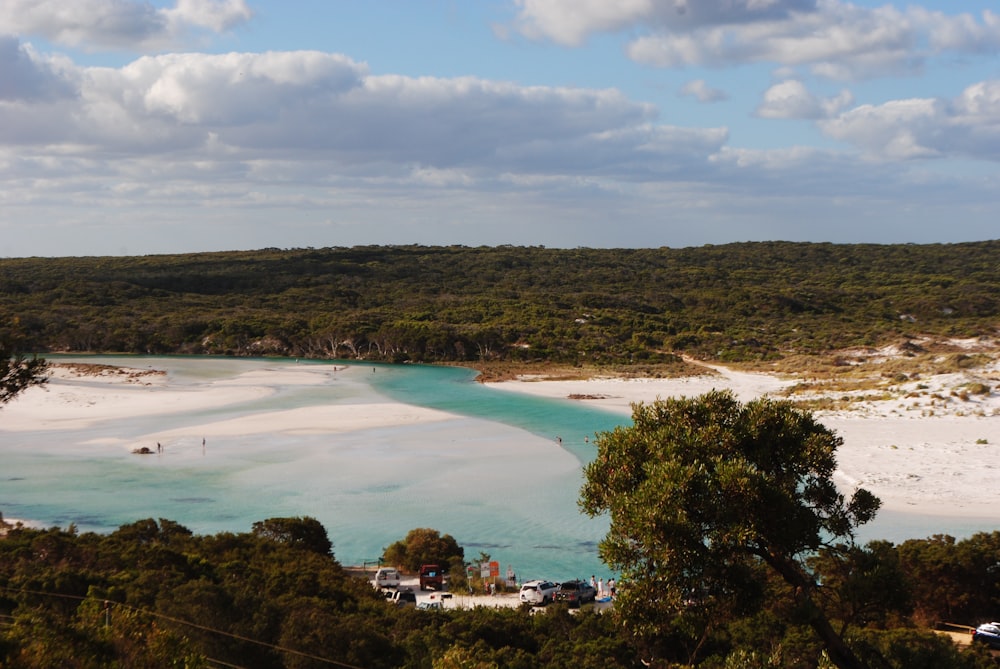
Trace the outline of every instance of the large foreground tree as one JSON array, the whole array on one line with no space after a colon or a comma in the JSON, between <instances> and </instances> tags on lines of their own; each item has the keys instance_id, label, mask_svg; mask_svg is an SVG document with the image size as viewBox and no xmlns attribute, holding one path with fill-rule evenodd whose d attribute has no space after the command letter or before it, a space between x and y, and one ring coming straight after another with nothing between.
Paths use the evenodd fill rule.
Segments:
<instances>
[{"instance_id":1,"label":"large foreground tree","mask_svg":"<svg viewBox=\"0 0 1000 669\"><path fill-rule=\"evenodd\" d=\"M600 546L601 558L621 575L624 585L617 606L625 624L641 639L655 639L667 633L699 637L713 622L756 610L764 602L768 569L788 583L795 611L818 634L832 662L843 669L859 669L865 667L834 628L822 609L808 561L820 548L853 545L854 529L873 518L881 502L861 488L848 499L838 491L832 479L840 438L790 403L761 399L742 404L729 392L712 392L697 398L672 399L633 407L633 424L599 436L597 458L586 467L580 505L588 515L610 514L610 530Z\"/></svg>"}]
</instances>

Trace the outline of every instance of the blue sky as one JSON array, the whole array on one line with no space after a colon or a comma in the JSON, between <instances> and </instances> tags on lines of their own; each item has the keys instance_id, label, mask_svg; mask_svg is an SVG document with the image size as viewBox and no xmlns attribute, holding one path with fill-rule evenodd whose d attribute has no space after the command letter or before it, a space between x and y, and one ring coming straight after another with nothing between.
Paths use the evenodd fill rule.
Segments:
<instances>
[{"instance_id":1,"label":"blue sky","mask_svg":"<svg viewBox=\"0 0 1000 669\"><path fill-rule=\"evenodd\" d=\"M1000 147L1000 11L995 0L890 2L827 0L579 0L392 1L118 0L0 0L0 257L138 254L370 244L424 244L673 247L755 240L897 243L959 242L997 238Z\"/></svg>"}]
</instances>

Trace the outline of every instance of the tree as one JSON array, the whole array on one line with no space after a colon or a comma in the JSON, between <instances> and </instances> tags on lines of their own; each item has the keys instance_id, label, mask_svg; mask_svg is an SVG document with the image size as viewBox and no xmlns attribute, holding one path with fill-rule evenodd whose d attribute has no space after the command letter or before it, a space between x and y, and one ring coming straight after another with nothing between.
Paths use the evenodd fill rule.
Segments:
<instances>
[{"instance_id":1,"label":"tree","mask_svg":"<svg viewBox=\"0 0 1000 669\"><path fill-rule=\"evenodd\" d=\"M29 387L46 383L48 379L48 364L44 359L34 356L28 358L16 349L16 339L7 331L0 329L0 405L5 404Z\"/></svg>"},{"instance_id":2,"label":"tree","mask_svg":"<svg viewBox=\"0 0 1000 669\"><path fill-rule=\"evenodd\" d=\"M960 542L950 535L937 535L924 539L909 539L898 546L899 560L907 576L908 584L913 593L916 620L924 624L933 624L940 620L969 622L990 617L1000 609L1000 530L989 533L978 533Z\"/></svg>"},{"instance_id":3,"label":"tree","mask_svg":"<svg viewBox=\"0 0 1000 669\"><path fill-rule=\"evenodd\" d=\"M422 564L438 564L446 573L452 564L462 564L464 559L464 550L450 534L441 535L438 530L427 528L416 528L409 531L404 540L396 541L384 550L383 561L410 572L418 571Z\"/></svg>"},{"instance_id":4,"label":"tree","mask_svg":"<svg viewBox=\"0 0 1000 669\"><path fill-rule=\"evenodd\" d=\"M295 517L273 518L253 523L252 528L253 535L315 552L321 555L333 557L333 546L323 525L317 520L308 516L303 517Z\"/></svg>"},{"instance_id":5,"label":"tree","mask_svg":"<svg viewBox=\"0 0 1000 669\"><path fill-rule=\"evenodd\" d=\"M836 450L843 440L789 403L760 399L741 405L730 392L714 392L695 398L672 399L633 407L633 425L599 435L597 458L586 467L580 505L589 516L610 513L610 530L599 546L602 559L622 576L623 587L616 607L626 624L642 639L679 629L695 632L726 616L758 609L765 591L760 568L774 571L789 585L796 611L818 635L835 665L843 669L865 667L834 629L819 603L816 581L805 562L821 548L853 542L853 529L873 518L881 502L866 490L858 489L848 501L832 482Z\"/></svg>"},{"instance_id":6,"label":"tree","mask_svg":"<svg viewBox=\"0 0 1000 669\"><path fill-rule=\"evenodd\" d=\"M822 592L826 608L841 624L840 633L844 632L848 625L873 626L884 628L898 624L900 619L912 612L911 590L899 561L899 555L894 545L887 541L873 541L862 547L855 546L844 549L822 549L807 562L823 585Z\"/></svg>"}]
</instances>

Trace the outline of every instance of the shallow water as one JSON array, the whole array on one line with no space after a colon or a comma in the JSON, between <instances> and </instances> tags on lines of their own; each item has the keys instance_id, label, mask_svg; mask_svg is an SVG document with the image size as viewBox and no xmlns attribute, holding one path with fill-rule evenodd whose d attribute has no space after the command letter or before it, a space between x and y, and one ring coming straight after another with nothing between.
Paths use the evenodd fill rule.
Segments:
<instances>
[{"instance_id":1,"label":"shallow water","mask_svg":"<svg viewBox=\"0 0 1000 669\"><path fill-rule=\"evenodd\" d=\"M484 551L523 578L567 579L608 573L597 557L596 545L607 529L606 520L583 517L575 504L582 481L581 468L593 456L593 435L629 422L628 417L589 408L586 403L545 399L496 390L474 382L474 372L458 368L357 364L355 374L330 374L318 385L282 385L279 374L269 383L268 372L295 361L170 357L91 357L76 360L168 370L171 386L192 389L255 372L271 394L226 406L94 422L85 429L5 432L0 411L0 510L7 517L28 519L46 526L75 524L81 531L107 532L140 518L169 518L199 533L249 531L254 521L279 516L313 516L326 526L337 558L347 565L376 560L387 546L415 527L430 527L456 537L470 559ZM455 416L439 422L333 433L305 434L278 430L244 436L213 436L203 451L198 429L212 423L280 410L364 403L375 406L390 400L447 411ZM960 537L993 528L988 521L884 513L860 533L863 539L884 538L896 541L939 533ZM121 445L160 441L160 434L172 434L162 455L136 457ZM334 363L301 362L324 370Z\"/></svg>"},{"instance_id":2,"label":"shallow water","mask_svg":"<svg viewBox=\"0 0 1000 669\"><path fill-rule=\"evenodd\" d=\"M582 466L593 447L583 439L623 422L620 416L586 409L568 401L535 400L481 386L468 369L366 364L363 374L332 374L320 385L287 386L262 380L272 390L269 396L219 407L94 422L85 429L5 432L0 414L0 509L6 517L26 519L46 526L75 524L81 531L107 532L141 518L169 518L199 533L248 531L255 521L277 516L314 516L326 526L339 561L353 564L377 559L385 547L416 527L430 527L455 537L471 558L485 551L521 576L559 579L605 572L596 556L596 544L606 531L606 521L581 516L576 505ZM278 431L247 435L211 437L203 452L198 430L213 423L273 411L343 404L387 402L391 399L447 410L456 416L439 422L325 434L296 434ZM102 357L74 360L168 370L171 387L192 388L286 365L294 361L181 358ZM134 456L122 444L154 444L165 431L185 435L164 440L163 455Z\"/></svg>"}]
</instances>

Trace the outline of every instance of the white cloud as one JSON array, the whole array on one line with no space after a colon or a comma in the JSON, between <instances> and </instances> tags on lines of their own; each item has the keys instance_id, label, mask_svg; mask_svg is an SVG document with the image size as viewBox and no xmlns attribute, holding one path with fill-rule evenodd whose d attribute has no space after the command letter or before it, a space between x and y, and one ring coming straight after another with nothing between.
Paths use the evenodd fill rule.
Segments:
<instances>
[{"instance_id":1,"label":"white cloud","mask_svg":"<svg viewBox=\"0 0 1000 669\"><path fill-rule=\"evenodd\" d=\"M995 53L1000 47L1000 16L988 10L983 11L981 23L968 13L955 16L946 15L941 12L931 12L918 7L911 7L908 12L918 24L928 32L930 44L935 50L957 50L972 53L978 52Z\"/></svg>"},{"instance_id":2,"label":"white cloud","mask_svg":"<svg viewBox=\"0 0 1000 669\"><path fill-rule=\"evenodd\" d=\"M688 31L657 32L636 38L628 47L629 57L640 63L661 67L678 67L697 65L720 67L749 62L767 62L794 66L809 65L817 74L838 79L855 79L911 70L920 63L914 56L914 47L918 37L911 23L904 14L889 6L870 10L831 1L822 3L813 11L790 12L780 18L745 22L706 23Z\"/></svg>"},{"instance_id":3,"label":"white cloud","mask_svg":"<svg viewBox=\"0 0 1000 669\"><path fill-rule=\"evenodd\" d=\"M0 102L52 100L73 95L75 87L72 82L68 81L58 62L41 58L30 46L22 45L16 37L6 37L0 34L0 61L3 65L0 69Z\"/></svg>"},{"instance_id":4,"label":"white cloud","mask_svg":"<svg viewBox=\"0 0 1000 669\"><path fill-rule=\"evenodd\" d=\"M956 100L953 107L958 118L963 122L973 122L980 119L994 128L1000 121L1000 79L977 83L966 88Z\"/></svg>"},{"instance_id":5,"label":"white cloud","mask_svg":"<svg viewBox=\"0 0 1000 669\"><path fill-rule=\"evenodd\" d=\"M837 118L821 122L820 126L826 134L834 138L850 142L860 147L871 157L901 159L938 156L938 151L923 145L918 137L927 135L927 129L940 127L939 121L944 115L939 101L928 99L895 100L881 105L864 105L844 113Z\"/></svg>"},{"instance_id":6,"label":"white cloud","mask_svg":"<svg viewBox=\"0 0 1000 669\"><path fill-rule=\"evenodd\" d=\"M369 74L365 66L340 55L311 52L275 52L260 54L176 54L142 57L121 68L79 68L65 75L79 86L73 97L56 104L31 99L0 108L0 143L34 145L42 152L84 156L167 156L214 164L263 160L325 161L354 171L399 169L408 174L448 174L507 171L549 174L598 173L624 179L641 179L675 170L690 160L702 162L726 140L725 129L683 129L651 124L657 109L628 99L619 91L518 85L469 77L452 79ZM30 75L52 77L36 60L29 60L22 90L31 90Z\"/></svg>"},{"instance_id":7,"label":"white cloud","mask_svg":"<svg viewBox=\"0 0 1000 669\"><path fill-rule=\"evenodd\" d=\"M514 0L520 9L517 19L517 27L522 33L534 38L550 39L564 45L577 46L593 34L620 30L640 26L670 32L682 32L705 26L725 24L736 24L783 19L797 12L809 12L815 10L816 0L621 0L613 3L603 0Z\"/></svg>"},{"instance_id":8,"label":"white cloud","mask_svg":"<svg viewBox=\"0 0 1000 669\"><path fill-rule=\"evenodd\" d=\"M159 246L152 251L242 247L366 243L507 243L657 245L758 238L876 240L875 227L909 205L906 221L923 216L933 242L932 214L969 220L966 230L993 230L995 161L1000 160L1000 81L982 81L949 100L929 96L863 106L806 78L808 71L844 80L891 71L913 71L936 49L993 49L995 15L953 17L910 9L865 9L835 0L784 2L773 0L658 2L654 0L521 0L522 30L565 44L581 43L596 32L623 31L652 50L644 57L680 66L775 62L756 116L774 119L811 119L823 133L844 143L841 152L792 145L780 151L733 146L729 127L663 125L657 108L612 89L529 86L471 76L453 78L372 73L365 64L345 56L319 51L150 55L116 67L80 67L62 57L41 54L21 37L0 38L0 229L16 230L25 213L55 240L62 221L86 221L89 241L133 234L120 244L145 253L139 221L169 242L189 247ZM42 35L90 48L90 39L149 47L188 32L229 30L249 17L241 0L208 3L179 0L163 11L120 0L81 0L89 8L126 8L120 23L104 27L85 24L72 3L0 2L0 31ZM709 86L723 74L689 81L677 91L703 102L725 99L726 92ZM778 124L736 119L732 138L766 126L753 143L763 147ZM978 180L948 173L955 164L938 158L975 159ZM754 84L735 80L759 74L763 68L744 68L726 85L735 97ZM916 241L908 229L876 238L880 241ZM359 231L356 237L323 237L333 228ZM48 6L48 22L30 16L35 4ZM299 238L285 227L286 220L301 224ZM694 104L675 100L679 118Z\"/></svg>"},{"instance_id":9,"label":"white cloud","mask_svg":"<svg viewBox=\"0 0 1000 669\"><path fill-rule=\"evenodd\" d=\"M219 33L231 30L249 21L253 15L245 0L178 0L176 8L165 10L165 15L169 17L174 25L183 30L185 26L189 25L201 27Z\"/></svg>"},{"instance_id":10,"label":"white cloud","mask_svg":"<svg viewBox=\"0 0 1000 669\"><path fill-rule=\"evenodd\" d=\"M1000 79L970 85L954 100L923 98L891 101L880 105L864 105L845 112L834 118L818 122L819 126L828 136L854 144L871 157L881 159L905 159L939 157L968 158L992 161L1000 160Z\"/></svg>"},{"instance_id":11,"label":"white cloud","mask_svg":"<svg viewBox=\"0 0 1000 669\"><path fill-rule=\"evenodd\" d=\"M762 102L756 110L757 117L774 119L817 119L828 118L835 115L853 102L853 97L849 91L843 90L835 97L821 98L810 93L802 82L797 80L786 80L770 87L764 94Z\"/></svg>"},{"instance_id":12,"label":"white cloud","mask_svg":"<svg viewBox=\"0 0 1000 669\"><path fill-rule=\"evenodd\" d=\"M890 5L870 9L839 0L656 0L613 3L595 1L580 3L569 0L520 0L517 24L522 33L566 45L579 45L594 33L630 31L634 34L627 47L628 56L640 64L669 68L692 66L722 67L750 62L768 62L780 65L809 66L816 75L842 80L861 79L920 70L928 56L947 50L969 53L1000 50L1000 17L986 10L979 19L967 13L951 15L913 7L901 11Z\"/></svg>"},{"instance_id":13,"label":"white cloud","mask_svg":"<svg viewBox=\"0 0 1000 669\"><path fill-rule=\"evenodd\" d=\"M655 123L656 108L629 100L619 91L519 85L470 77L446 78L370 75L366 66L341 55L313 52L182 54L142 57L120 68L81 68L47 59L9 39L0 41L0 50L14 62L0 85L0 145L25 147L19 158L40 166L88 160L92 174L121 173L123 182L177 178L190 173L219 174L228 180L272 177L289 182L384 176L445 187L487 183L502 174L531 178L585 178L630 183L654 182L709 173L727 162L718 159L732 150L726 128L681 128ZM995 161L1000 144L1000 82L990 81L971 86L952 102L931 99L903 100L845 110L852 100L848 90L826 99L812 94L799 80L789 79L767 89L757 114L768 119L814 119L826 135L856 146L867 156L882 159L908 159L954 155ZM704 99L717 94L701 80L687 83L685 93Z\"/></svg>"},{"instance_id":14,"label":"white cloud","mask_svg":"<svg viewBox=\"0 0 1000 669\"><path fill-rule=\"evenodd\" d=\"M343 56L311 51L298 52L272 52L260 54L234 53L220 55L178 54L141 58L122 69L117 80L108 82L112 87L120 86L134 94L136 101L141 95L142 109L136 112L168 117L181 124L233 126L242 125L258 120L275 121L290 108L301 105L322 104L360 85L367 69ZM110 87L103 92L110 97L116 94Z\"/></svg>"},{"instance_id":15,"label":"white cloud","mask_svg":"<svg viewBox=\"0 0 1000 669\"><path fill-rule=\"evenodd\" d=\"M722 101L728 99L728 95L723 90L710 87L703 79L698 79L687 82L683 85L679 91L682 96L691 96L703 103L710 103Z\"/></svg>"},{"instance_id":16,"label":"white cloud","mask_svg":"<svg viewBox=\"0 0 1000 669\"><path fill-rule=\"evenodd\" d=\"M220 32L234 28L249 20L253 14L244 0L179 0L174 8L159 9L146 2L130 0L0 0L0 33L41 36L55 43L94 50L101 49L141 50L164 47L184 39L192 29L205 29Z\"/></svg>"},{"instance_id":17,"label":"white cloud","mask_svg":"<svg viewBox=\"0 0 1000 669\"><path fill-rule=\"evenodd\" d=\"M655 4L655 0L618 0L611 2L604 0L514 0L520 10L516 27L522 34L537 39L551 39L557 43L569 46L578 46L591 34L599 32L610 32L619 30L650 15Z\"/></svg>"}]
</instances>

